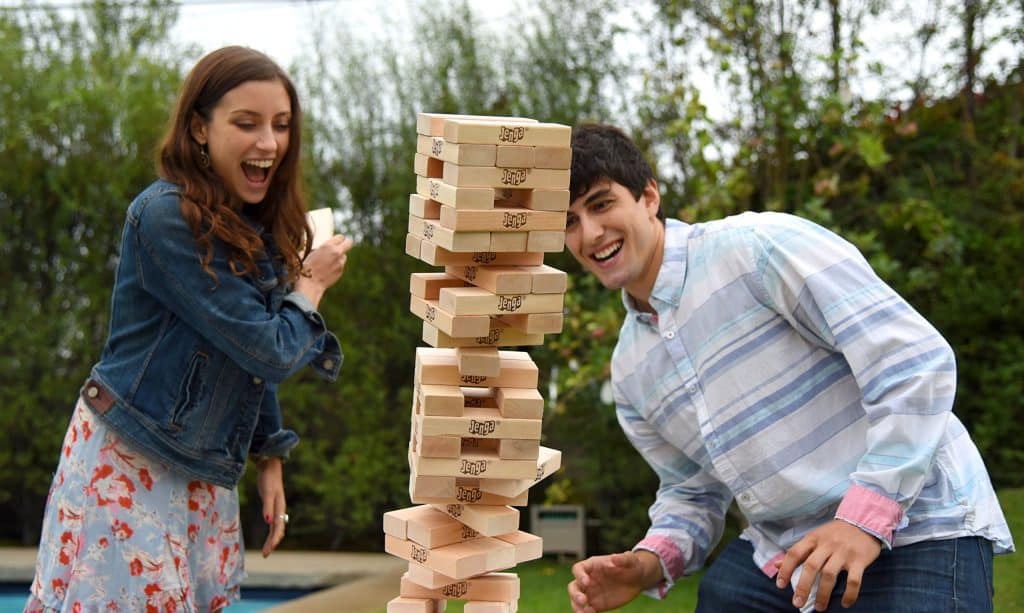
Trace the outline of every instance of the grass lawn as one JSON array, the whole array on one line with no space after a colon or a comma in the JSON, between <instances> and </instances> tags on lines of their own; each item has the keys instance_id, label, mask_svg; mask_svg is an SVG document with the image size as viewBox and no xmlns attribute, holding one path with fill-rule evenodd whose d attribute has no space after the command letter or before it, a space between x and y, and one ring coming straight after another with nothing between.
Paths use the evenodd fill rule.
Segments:
<instances>
[{"instance_id":1,"label":"grass lawn","mask_svg":"<svg viewBox=\"0 0 1024 613\"><path fill-rule=\"evenodd\" d=\"M569 609L566 586L571 579L570 565L544 559L520 565L511 570L521 577L521 593L518 610L530 613L563 613ZM1024 610L1024 553L997 556L994 563L995 613L1010 613ZM694 610L695 606L699 576L692 576L683 580L674 587L665 601L657 601L643 596L619 610L628 613L676 613ZM1024 545L1020 539L1024 533L1024 488L1000 491L999 498L1013 534L1019 545ZM445 613L461 613L463 609L462 602L450 601Z\"/></svg>"}]
</instances>

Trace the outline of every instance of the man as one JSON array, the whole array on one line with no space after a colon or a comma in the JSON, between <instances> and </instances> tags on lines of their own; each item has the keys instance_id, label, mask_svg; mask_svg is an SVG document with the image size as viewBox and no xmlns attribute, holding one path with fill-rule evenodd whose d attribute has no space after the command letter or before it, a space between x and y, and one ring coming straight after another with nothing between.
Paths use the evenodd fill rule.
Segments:
<instances>
[{"instance_id":1,"label":"man","mask_svg":"<svg viewBox=\"0 0 1024 613\"><path fill-rule=\"evenodd\" d=\"M700 569L722 534L725 513L734 497L748 524L740 538L728 544L701 579L697 612L836 610L840 605L860 611L991 611L992 554L1014 550L1009 531L977 449L951 410L956 383L953 351L936 330L878 278L856 248L826 229L788 214L750 213L694 226L660 218L660 195L652 171L633 142L615 127L587 124L575 130L566 243L573 256L608 289L622 289L626 315L612 359L612 381L620 427L661 479L647 536L628 553L591 557L575 565L568 590L574 612L589 613L617 608L644 592L659 598L679 579Z\"/></svg>"}]
</instances>

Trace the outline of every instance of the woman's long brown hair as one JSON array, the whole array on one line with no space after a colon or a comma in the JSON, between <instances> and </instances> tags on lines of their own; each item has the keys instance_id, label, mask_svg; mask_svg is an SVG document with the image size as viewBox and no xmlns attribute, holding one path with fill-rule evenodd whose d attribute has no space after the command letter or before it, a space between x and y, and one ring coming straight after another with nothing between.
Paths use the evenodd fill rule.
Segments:
<instances>
[{"instance_id":1,"label":"woman's long brown hair","mask_svg":"<svg viewBox=\"0 0 1024 613\"><path fill-rule=\"evenodd\" d=\"M292 116L289 127L289 145L262 203L250 208L248 214L272 235L283 259L289 280L295 280L313 234L306 221L307 204L302 190L300 170L301 132L301 110L294 85L281 68L265 54L241 46L228 46L212 52L201 59L186 78L157 155L157 170L159 177L183 187L181 210L203 252L201 259L203 269L216 280L216 274L208 268L214 252L213 239L219 239L228 246L230 268L235 275L257 273L256 261L266 248L259 234L240 217L241 211L232 209L229 194L222 180L209 168L200 164L200 146L191 136L190 125L196 115L208 122L213 109L227 92L248 81L280 81L290 98Z\"/></svg>"}]
</instances>

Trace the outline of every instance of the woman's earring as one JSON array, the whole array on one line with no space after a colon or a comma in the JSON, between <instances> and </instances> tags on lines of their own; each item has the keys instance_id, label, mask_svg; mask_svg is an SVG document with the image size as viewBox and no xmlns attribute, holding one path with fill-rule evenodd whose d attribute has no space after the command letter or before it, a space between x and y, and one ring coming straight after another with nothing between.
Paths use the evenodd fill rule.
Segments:
<instances>
[{"instance_id":1,"label":"woman's earring","mask_svg":"<svg viewBox=\"0 0 1024 613\"><path fill-rule=\"evenodd\" d=\"M200 144L200 150L199 159L201 167L205 168L209 168L211 164L207 149L205 144Z\"/></svg>"}]
</instances>

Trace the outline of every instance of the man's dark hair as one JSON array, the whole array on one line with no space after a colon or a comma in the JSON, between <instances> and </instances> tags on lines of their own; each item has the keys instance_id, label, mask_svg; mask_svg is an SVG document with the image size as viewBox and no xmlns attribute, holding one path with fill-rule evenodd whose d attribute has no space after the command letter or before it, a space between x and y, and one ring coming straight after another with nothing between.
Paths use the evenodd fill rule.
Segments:
<instances>
[{"instance_id":1,"label":"man's dark hair","mask_svg":"<svg viewBox=\"0 0 1024 613\"><path fill-rule=\"evenodd\" d=\"M570 182L570 201L574 201L592 188L594 184L606 179L619 183L630 191L634 198L639 199L650 180L654 179L653 171L641 152L631 138L618 128L607 124L588 123L579 125L573 130L572 141L572 164ZM663 218L659 208L658 218Z\"/></svg>"}]
</instances>

